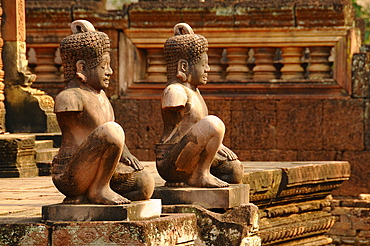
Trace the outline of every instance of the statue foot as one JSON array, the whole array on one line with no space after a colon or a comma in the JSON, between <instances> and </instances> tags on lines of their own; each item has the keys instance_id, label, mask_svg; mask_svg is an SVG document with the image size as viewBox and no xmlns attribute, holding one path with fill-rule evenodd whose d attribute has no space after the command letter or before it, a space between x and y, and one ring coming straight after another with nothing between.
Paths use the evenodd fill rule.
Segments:
<instances>
[{"instance_id":1,"label":"statue foot","mask_svg":"<svg viewBox=\"0 0 370 246\"><path fill-rule=\"evenodd\" d=\"M85 195L80 195L82 196L72 197L65 197L65 198L62 203L65 204L84 204L88 203L88 201Z\"/></svg>"},{"instance_id":2,"label":"statue foot","mask_svg":"<svg viewBox=\"0 0 370 246\"><path fill-rule=\"evenodd\" d=\"M194 176L191 176L187 182L188 185L197 187L210 188L222 188L227 187L230 185L226 182L225 182L210 174L206 175Z\"/></svg>"},{"instance_id":3,"label":"statue foot","mask_svg":"<svg viewBox=\"0 0 370 246\"><path fill-rule=\"evenodd\" d=\"M113 205L128 204L132 202L128 199L120 195L109 188L107 188L94 192L89 192L88 194L88 198L90 202L98 204L109 205Z\"/></svg>"}]
</instances>

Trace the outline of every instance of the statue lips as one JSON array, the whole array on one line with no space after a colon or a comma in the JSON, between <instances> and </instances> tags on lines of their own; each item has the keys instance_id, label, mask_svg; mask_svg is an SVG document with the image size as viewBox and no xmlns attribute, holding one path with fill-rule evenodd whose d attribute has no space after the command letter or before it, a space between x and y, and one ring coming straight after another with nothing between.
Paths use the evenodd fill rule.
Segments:
<instances>
[{"instance_id":1,"label":"statue lips","mask_svg":"<svg viewBox=\"0 0 370 246\"><path fill-rule=\"evenodd\" d=\"M208 80L208 74L206 73L202 76L202 80L203 84L206 84Z\"/></svg>"}]
</instances>

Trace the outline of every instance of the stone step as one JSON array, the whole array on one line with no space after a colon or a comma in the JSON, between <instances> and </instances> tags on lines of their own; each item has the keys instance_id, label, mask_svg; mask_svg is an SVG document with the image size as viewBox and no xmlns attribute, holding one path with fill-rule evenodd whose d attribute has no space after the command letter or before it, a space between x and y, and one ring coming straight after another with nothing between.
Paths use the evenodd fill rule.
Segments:
<instances>
[{"instance_id":1,"label":"stone step","mask_svg":"<svg viewBox=\"0 0 370 246\"><path fill-rule=\"evenodd\" d=\"M46 162L52 162L53 159L56 154L57 156L59 148L46 148L44 149L40 149L36 150L36 161L37 163Z\"/></svg>"},{"instance_id":2,"label":"stone step","mask_svg":"<svg viewBox=\"0 0 370 246\"><path fill-rule=\"evenodd\" d=\"M53 148L53 140L36 140L35 143L35 147L36 149L40 149Z\"/></svg>"}]
</instances>

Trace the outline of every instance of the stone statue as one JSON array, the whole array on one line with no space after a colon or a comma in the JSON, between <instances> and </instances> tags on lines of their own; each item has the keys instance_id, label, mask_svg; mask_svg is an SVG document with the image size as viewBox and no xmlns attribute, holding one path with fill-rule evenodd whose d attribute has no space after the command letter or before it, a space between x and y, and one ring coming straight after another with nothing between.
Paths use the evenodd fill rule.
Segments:
<instances>
[{"instance_id":1,"label":"stone statue","mask_svg":"<svg viewBox=\"0 0 370 246\"><path fill-rule=\"evenodd\" d=\"M225 131L224 123L216 116L208 115L208 109L197 87L207 83L207 73L210 69L207 56L208 42L203 36L194 34L192 29L187 23L179 23L174 28L175 36L168 38L164 46L164 51L167 62L168 83L162 95L161 103L162 107L162 116L164 123L164 132L160 142L156 147L156 166L160 175L166 182L166 186L179 186L186 185L198 187L226 187L231 183L240 183L243 176L243 167L236 154L222 144Z\"/></svg>"},{"instance_id":2,"label":"stone statue","mask_svg":"<svg viewBox=\"0 0 370 246\"><path fill-rule=\"evenodd\" d=\"M125 135L121 126L114 122L114 114L113 109L104 91L109 86L109 79L113 71L110 66L110 40L106 34L95 30L94 26L90 22L83 20L76 20L71 25L73 34L61 40L60 49L66 85L65 89L56 97L54 110L57 116L58 123L62 132L62 143L58 154L53 161L53 181L58 190L66 196L63 203L90 203L110 205L131 203L129 199L136 200L150 199L154 189L154 179L144 170L142 165L129 151L125 144Z\"/></svg>"}]
</instances>

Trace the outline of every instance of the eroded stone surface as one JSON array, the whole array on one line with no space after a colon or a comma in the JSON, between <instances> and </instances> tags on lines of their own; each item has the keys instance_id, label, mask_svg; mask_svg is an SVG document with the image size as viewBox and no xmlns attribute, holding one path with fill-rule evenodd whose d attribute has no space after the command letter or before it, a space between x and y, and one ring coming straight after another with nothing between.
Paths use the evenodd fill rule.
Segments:
<instances>
[{"instance_id":1,"label":"eroded stone surface","mask_svg":"<svg viewBox=\"0 0 370 246\"><path fill-rule=\"evenodd\" d=\"M215 213L199 206L191 205L171 205L163 206L163 211L170 213L194 213L197 218L197 226L199 233L200 244L220 246L227 245L234 245L236 246L243 245L247 246L260 245L260 239L256 235L258 228L258 209L254 204L248 203L237 207L230 209L223 213Z\"/></svg>"},{"instance_id":2,"label":"eroded stone surface","mask_svg":"<svg viewBox=\"0 0 370 246\"><path fill-rule=\"evenodd\" d=\"M0 223L0 245L32 245L49 246L49 233L48 228L45 224L32 222L30 223L12 223L6 224Z\"/></svg>"},{"instance_id":3,"label":"eroded stone surface","mask_svg":"<svg viewBox=\"0 0 370 246\"><path fill-rule=\"evenodd\" d=\"M55 246L64 245L85 245L90 244L105 245L109 244L128 245L135 245L142 246L150 244L164 245L169 246L184 243L190 243L197 238L196 216L192 214L168 214L160 218L147 221L117 222L60 222L49 224L52 229L52 235L51 240Z\"/></svg>"},{"instance_id":4,"label":"eroded stone surface","mask_svg":"<svg viewBox=\"0 0 370 246\"><path fill-rule=\"evenodd\" d=\"M83 245L131 245L144 246L149 244L169 246L176 245L194 245L194 242L198 237L196 222L196 216L193 214L167 214L160 218L142 221L125 221L119 222L115 221L93 222L48 222L47 224L35 222L26 221L15 223L0 223L0 245L38 245L42 246Z\"/></svg>"},{"instance_id":5,"label":"eroded stone surface","mask_svg":"<svg viewBox=\"0 0 370 246\"><path fill-rule=\"evenodd\" d=\"M271 203L273 204L285 201L293 201L315 198L322 199L329 195L332 191L340 186L342 182L348 180L350 176L350 166L348 162L344 161L331 161L325 162L244 162L245 172L244 178L245 183L249 183L251 188L250 195L251 202L255 203L259 205Z\"/></svg>"},{"instance_id":6,"label":"eroded stone surface","mask_svg":"<svg viewBox=\"0 0 370 246\"><path fill-rule=\"evenodd\" d=\"M11 134L0 134L0 177L4 178L11 177L34 177L38 175L38 170L36 164L35 156L36 152L35 145L35 135Z\"/></svg>"}]
</instances>

